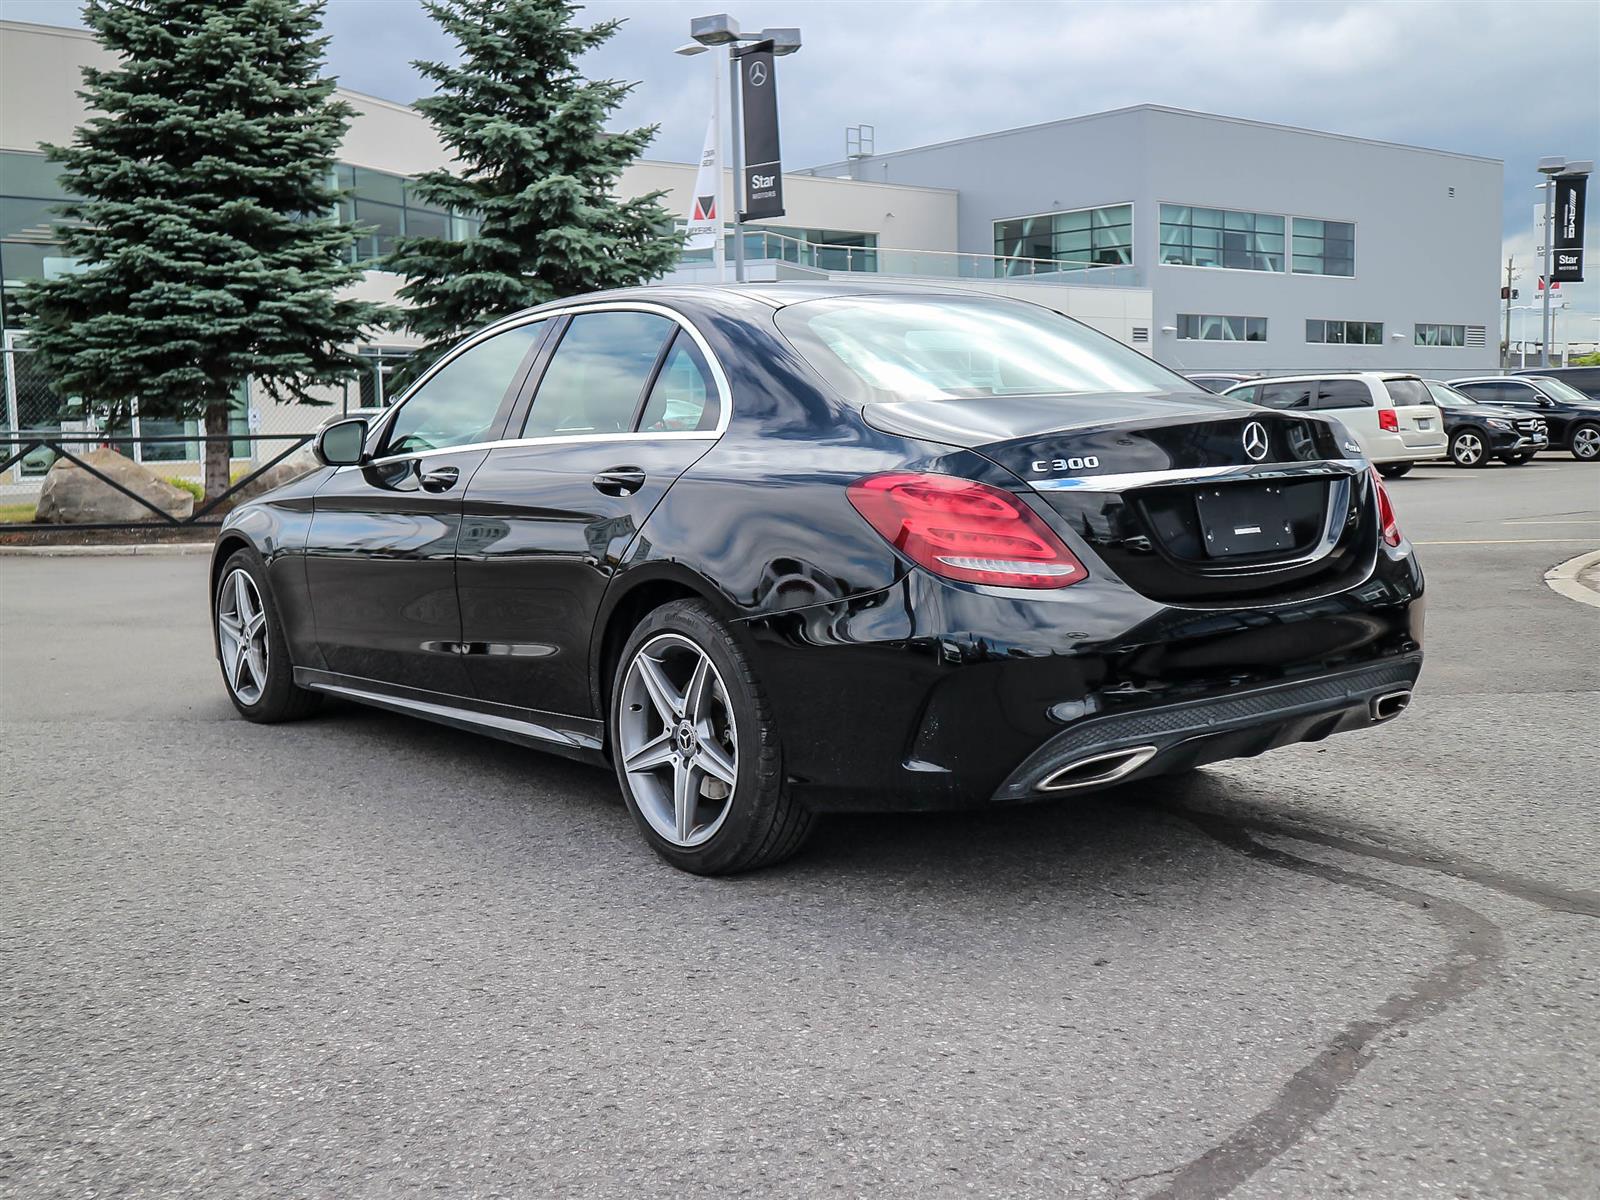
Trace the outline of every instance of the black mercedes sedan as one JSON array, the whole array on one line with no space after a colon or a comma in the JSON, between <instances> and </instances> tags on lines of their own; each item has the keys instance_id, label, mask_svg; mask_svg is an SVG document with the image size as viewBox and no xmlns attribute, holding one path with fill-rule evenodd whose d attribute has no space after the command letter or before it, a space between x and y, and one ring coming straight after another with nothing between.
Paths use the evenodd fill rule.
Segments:
<instances>
[{"instance_id":1,"label":"black mercedes sedan","mask_svg":"<svg viewBox=\"0 0 1600 1200\"><path fill-rule=\"evenodd\" d=\"M1034 304L950 290L809 284L639 288L585 296L517 313L464 340L378 419L330 422L317 436L321 468L234 511L218 537L211 576L216 647L232 703L254 722L301 717L330 694L614 767L628 809L653 850L685 871L724 875L787 857L826 811L1000 805L1069 795L1375 725L1405 709L1422 662L1423 577L1382 484L1338 422L1317 412L1268 410L1208 393L1111 338Z\"/></svg>"}]
</instances>

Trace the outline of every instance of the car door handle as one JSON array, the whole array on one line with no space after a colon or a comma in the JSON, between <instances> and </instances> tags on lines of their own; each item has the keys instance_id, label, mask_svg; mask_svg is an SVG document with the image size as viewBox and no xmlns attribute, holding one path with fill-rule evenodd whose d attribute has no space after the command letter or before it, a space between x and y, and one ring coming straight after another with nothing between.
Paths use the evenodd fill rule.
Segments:
<instances>
[{"instance_id":1,"label":"car door handle","mask_svg":"<svg viewBox=\"0 0 1600 1200\"><path fill-rule=\"evenodd\" d=\"M419 478L422 489L426 491L436 493L448 491L459 479L459 469L454 466L443 466L425 470L419 470Z\"/></svg>"},{"instance_id":2,"label":"car door handle","mask_svg":"<svg viewBox=\"0 0 1600 1200\"><path fill-rule=\"evenodd\" d=\"M603 494L614 496L632 495L641 489L646 481L646 474L642 469L632 466L620 466L603 471L592 478L592 485Z\"/></svg>"}]
</instances>

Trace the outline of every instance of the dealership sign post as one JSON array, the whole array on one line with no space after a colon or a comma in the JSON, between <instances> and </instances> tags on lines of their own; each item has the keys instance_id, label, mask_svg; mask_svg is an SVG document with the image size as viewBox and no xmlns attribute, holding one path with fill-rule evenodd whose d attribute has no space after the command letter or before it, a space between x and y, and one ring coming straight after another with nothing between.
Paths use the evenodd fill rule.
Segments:
<instances>
[{"instance_id":1,"label":"dealership sign post","mask_svg":"<svg viewBox=\"0 0 1600 1200\"><path fill-rule=\"evenodd\" d=\"M741 184L742 205L739 219L780 217L784 215L773 43L765 41L739 51L741 82L740 98L743 122L743 170Z\"/></svg>"},{"instance_id":2,"label":"dealership sign post","mask_svg":"<svg viewBox=\"0 0 1600 1200\"><path fill-rule=\"evenodd\" d=\"M1556 282L1583 282L1583 238L1587 174L1565 174L1555 178L1554 216L1555 222L1551 237L1553 260L1550 278Z\"/></svg>"}]
</instances>

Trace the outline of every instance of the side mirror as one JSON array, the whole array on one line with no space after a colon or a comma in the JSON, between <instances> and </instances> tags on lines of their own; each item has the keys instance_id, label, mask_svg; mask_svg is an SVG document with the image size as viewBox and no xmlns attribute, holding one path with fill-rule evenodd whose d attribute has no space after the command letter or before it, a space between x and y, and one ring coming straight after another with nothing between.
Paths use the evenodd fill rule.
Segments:
<instances>
[{"instance_id":1,"label":"side mirror","mask_svg":"<svg viewBox=\"0 0 1600 1200\"><path fill-rule=\"evenodd\" d=\"M328 466L348 466L359 465L364 459L364 447L368 430L366 420L357 417L331 422L319 431L314 442L314 452L319 461Z\"/></svg>"}]
</instances>

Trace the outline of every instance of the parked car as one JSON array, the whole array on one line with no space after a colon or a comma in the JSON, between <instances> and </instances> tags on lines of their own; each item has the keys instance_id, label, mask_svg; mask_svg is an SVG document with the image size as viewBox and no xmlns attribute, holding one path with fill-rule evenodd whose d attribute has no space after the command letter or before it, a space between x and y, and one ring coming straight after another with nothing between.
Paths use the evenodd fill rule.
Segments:
<instances>
[{"instance_id":1,"label":"parked car","mask_svg":"<svg viewBox=\"0 0 1600 1200\"><path fill-rule=\"evenodd\" d=\"M1600 402L1600 366L1528 369L1511 372L1516 376L1538 376L1557 380L1582 393L1591 400Z\"/></svg>"},{"instance_id":2,"label":"parked car","mask_svg":"<svg viewBox=\"0 0 1600 1200\"><path fill-rule=\"evenodd\" d=\"M1537 415L1547 422L1550 447L1568 450L1576 459L1587 462L1600 461L1600 403L1560 380L1542 376L1487 376L1453 380L1450 386L1479 402Z\"/></svg>"},{"instance_id":3,"label":"parked car","mask_svg":"<svg viewBox=\"0 0 1600 1200\"><path fill-rule=\"evenodd\" d=\"M1548 433L1543 419L1514 408L1485 405L1439 381L1426 380L1425 384L1442 413L1449 444L1449 458L1458 465L1465 467L1485 467L1493 457L1509 465L1520 465L1532 459L1538 451L1548 447Z\"/></svg>"},{"instance_id":4,"label":"parked car","mask_svg":"<svg viewBox=\"0 0 1600 1200\"><path fill-rule=\"evenodd\" d=\"M1248 374L1207 372L1205 373L1192 373L1185 376L1190 381L1213 393L1221 394L1230 387L1242 382L1246 382L1258 377Z\"/></svg>"},{"instance_id":5,"label":"parked car","mask_svg":"<svg viewBox=\"0 0 1600 1200\"><path fill-rule=\"evenodd\" d=\"M305 715L328 693L614 767L627 807L651 848L674 866L709 875L754 868L793 853L825 810L989 806L1082 792L1385 722L1405 708L1422 663L1423 577L1381 482L1326 413L1272 412L1207 393L1128 347L1050 310L1016 300L915 288L800 284L625 289L531 308L474 334L437 363L380 419L333 422L316 439L324 468L229 514L210 571L213 627L227 691L242 716L261 723Z\"/></svg>"},{"instance_id":6,"label":"parked car","mask_svg":"<svg viewBox=\"0 0 1600 1200\"><path fill-rule=\"evenodd\" d=\"M1356 437L1364 454L1386 478L1397 478L1409 472L1417 462L1443 459L1449 451L1442 417L1422 380L1414 375L1373 372L1286 376L1255 380L1228 389L1224 395L1280 410L1329 412Z\"/></svg>"}]
</instances>

